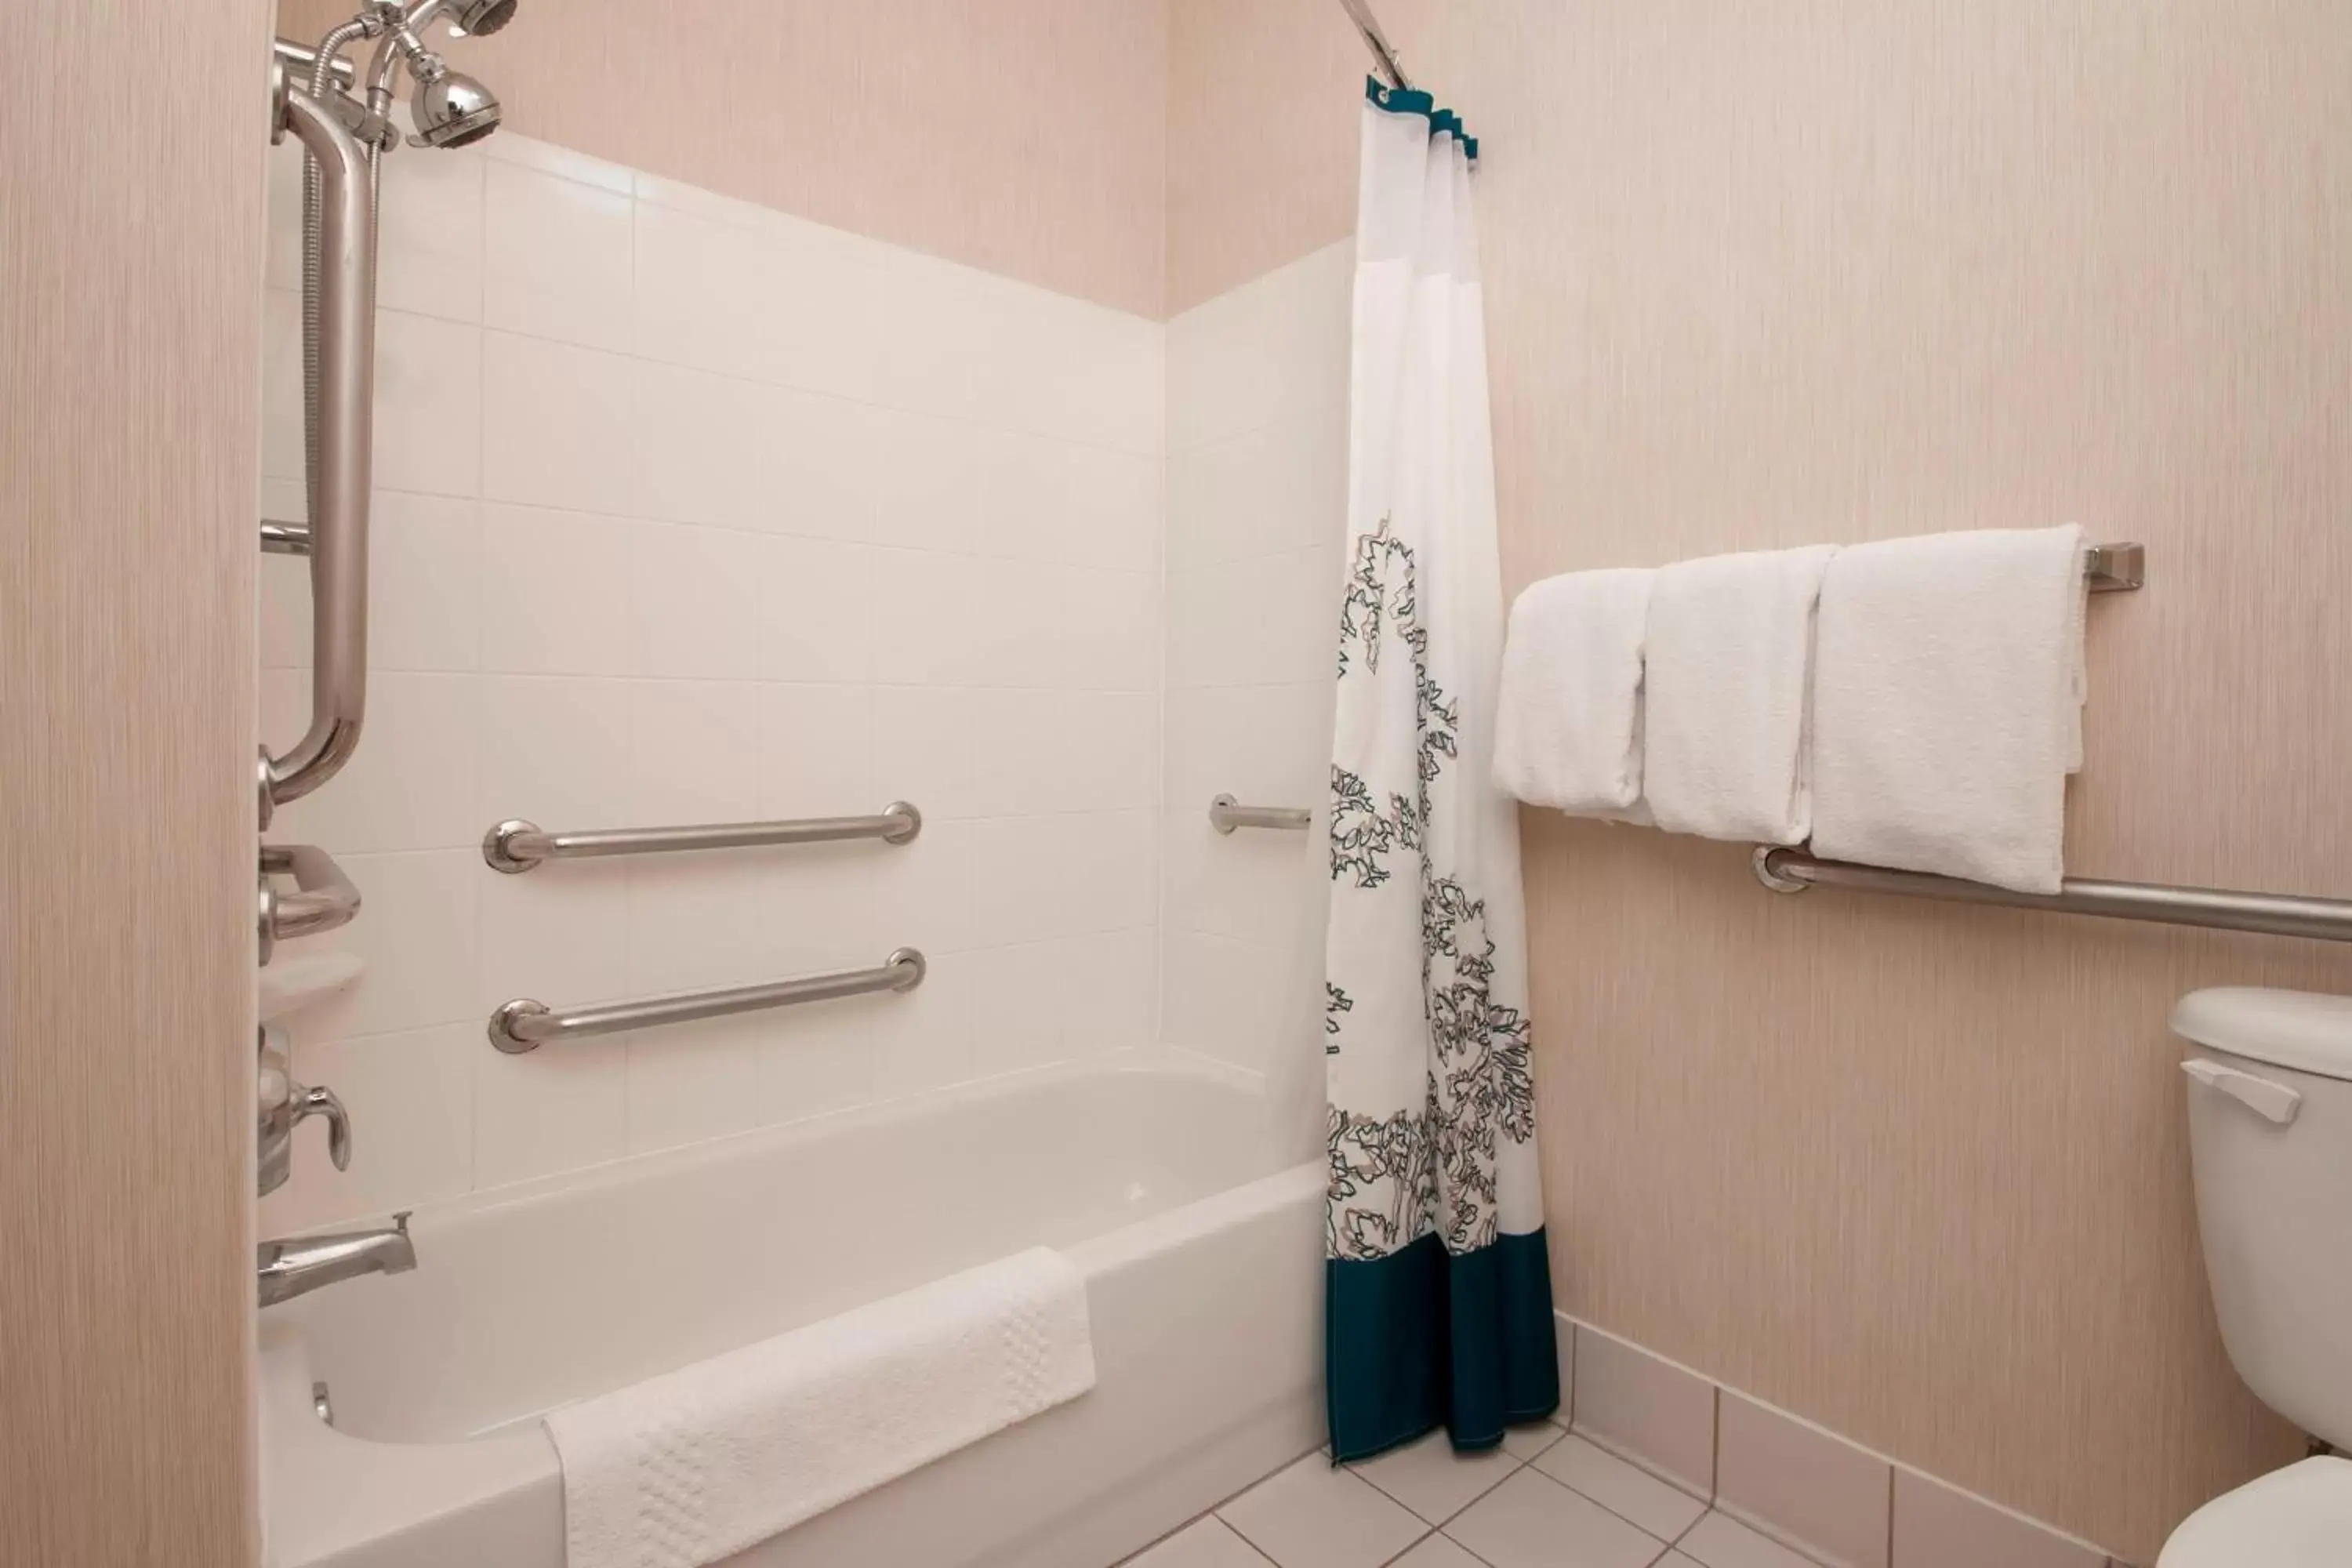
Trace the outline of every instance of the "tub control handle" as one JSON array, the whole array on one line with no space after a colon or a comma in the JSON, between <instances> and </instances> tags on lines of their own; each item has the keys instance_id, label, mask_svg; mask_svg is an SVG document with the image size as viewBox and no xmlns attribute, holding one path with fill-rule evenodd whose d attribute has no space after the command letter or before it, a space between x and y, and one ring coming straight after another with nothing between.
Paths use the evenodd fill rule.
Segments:
<instances>
[{"instance_id":1,"label":"tub control handle","mask_svg":"<svg viewBox=\"0 0 2352 1568\"><path fill-rule=\"evenodd\" d=\"M290 1121L297 1124L314 1116L325 1116L329 1124L329 1150L331 1162L338 1171L347 1171L350 1165L352 1136L350 1120L343 1105L332 1090L324 1088L306 1087L289 1082L291 1090Z\"/></svg>"},{"instance_id":2,"label":"tub control handle","mask_svg":"<svg viewBox=\"0 0 2352 1568\"><path fill-rule=\"evenodd\" d=\"M2182 1070L2196 1083L2231 1097L2272 1122L2283 1126L2292 1123L2299 1111L2302 1096L2298 1090L2256 1075L2201 1058L2191 1058L2181 1062Z\"/></svg>"}]
</instances>

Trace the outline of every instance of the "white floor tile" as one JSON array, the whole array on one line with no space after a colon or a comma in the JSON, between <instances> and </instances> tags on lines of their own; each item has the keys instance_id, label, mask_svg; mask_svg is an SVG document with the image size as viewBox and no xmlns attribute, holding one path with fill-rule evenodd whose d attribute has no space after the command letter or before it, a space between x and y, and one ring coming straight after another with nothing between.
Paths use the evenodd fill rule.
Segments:
<instances>
[{"instance_id":1,"label":"white floor tile","mask_svg":"<svg viewBox=\"0 0 2352 1568\"><path fill-rule=\"evenodd\" d=\"M1678 1550L1706 1568L1811 1568L1810 1560L1721 1513L1710 1510L1676 1543Z\"/></svg>"},{"instance_id":2,"label":"white floor tile","mask_svg":"<svg viewBox=\"0 0 2352 1568\"><path fill-rule=\"evenodd\" d=\"M1267 1559L1218 1519L1213 1516L1201 1520L1125 1562L1120 1568L1267 1568Z\"/></svg>"},{"instance_id":3,"label":"white floor tile","mask_svg":"<svg viewBox=\"0 0 2352 1568\"><path fill-rule=\"evenodd\" d=\"M1702 1568L1702 1566L1678 1551L1669 1551L1654 1568Z\"/></svg>"},{"instance_id":4,"label":"white floor tile","mask_svg":"<svg viewBox=\"0 0 2352 1568\"><path fill-rule=\"evenodd\" d=\"M1457 1454L1445 1432L1440 1429L1401 1447L1348 1467L1432 1524L1442 1524L1517 1468L1520 1461L1501 1448Z\"/></svg>"},{"instance_id":5,"label":"white floor tile","mask_svg":"<svg viewBox=\"0 0 2352 1568\"><path fill-rule=\"evenodd\" d=\"M1219 1516L1281 1568L1376 1568L1388 1563L1428 1530L1421 1520L1348 1469L1333 1468L1323 1455L1304 1458L1218 1510Z\"/></svg>"},{"instance_id":6,"label":"white floor tile","mask_svg":"<svg viewBox=\"0 0 2352 1568\"><path fill-rule=\"evenodd\" d=\"M1529 1468L1515 1474L1450 1522L1445 1532L1495 1568L1648 1568L1665 1549L1665 1542L1644 1532L1603 1508Z\"/></svg>"},{"instance_id":7,"label":"white floor tile","mask_svg":"<svg viewBox=\"0 0 2352 1568\"><path fill-rule=\"evenodd\" d=\"M1512 1426L1507 1428L1502 1443L1503 1449L1522 1461L1530 1461L1555 1445L1565 1434L1564 1428L1549 1420Z\"/></svg>"},{"instance_id":8,"label":"white floor tile","mask_svg":"<svg viewBox=\"0 0 2352 1568\"><path fill-rule=\"evenodd\" d=\"M1580 1437L1570 1436L1538 1458L1536 1468L1651 1533L1668 1541L1676 1538L1706 1510L1706 1504Z\"/></svg>"},{"instance_id":9,"label":"white floor tile","mask_svg":"<svg viewBox=\"0 0 2352 1568\"><path fill-rule=\"evenodd\" d=\"M1475 1555L1443 1534L1433 1533L1393 1563L1391 1568L1487 1568Z\"/></svg>"}]
</instances>

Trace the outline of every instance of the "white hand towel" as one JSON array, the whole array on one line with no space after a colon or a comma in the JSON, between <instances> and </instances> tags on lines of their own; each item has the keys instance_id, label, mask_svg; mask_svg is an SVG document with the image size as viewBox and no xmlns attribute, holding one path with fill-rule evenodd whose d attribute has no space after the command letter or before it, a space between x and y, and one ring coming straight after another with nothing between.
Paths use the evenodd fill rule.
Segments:
<instances>
[{"instance_id":1,"label":"white hand towel","mask_svg":"<svg viewBox=\"0 0 2352 1568\"><path fill-rule=\"evenodd\" d=\"M1519 594L1509 616L1498 692L1493 774L1496 786L1521 800L1578 815L1638 820L1642 786L1642 689L1643 642L1653 572L1646 569L1613 569L1564 574L1538 581Z\"/></svg>"},{"instance_id":2,"label":"white hand towel","mask_svg":"<svg viewBox=\"0 0 2352 1568\"><path fill-rule=\"evenodd\" d=\"M1821 582L1835 546L1720 556L1661 568L1651 594L1645 653L1643 795L1659 828L1740 843L1797 844L1808 837L1811 816L1807 753L1809 680Z\"/></svg>"},{"instance_id":3,"label":"white hand towel","mask_svg":"<svg viewBox=\"0 0 2352 1568\"><path fill-rule=\"evenodd\" d=\"M731 1555L875 1487L1087 1391L1095 1382L1084 1278L1062 1255L1040 1247L549 1414L543 1418L562 1461L568 1568L695 1568Z\"/></svg>"},{"instance_id":4,"label":"white hand towel","mask_svg":"<svg viewBox=\"0 0 2352 1568\"><path fill-rule=\"evenodd\" d=\"M2063 878L2063 781L2079 756L2084 556L2080 529L2071 525L2043 531L1988 531L1892 541L1846 548L1830 562L1821 594L1814 680L1812 850L1825 858L1941 874L2029 892L2055 893Z\"/></svg>"}]
</instances>

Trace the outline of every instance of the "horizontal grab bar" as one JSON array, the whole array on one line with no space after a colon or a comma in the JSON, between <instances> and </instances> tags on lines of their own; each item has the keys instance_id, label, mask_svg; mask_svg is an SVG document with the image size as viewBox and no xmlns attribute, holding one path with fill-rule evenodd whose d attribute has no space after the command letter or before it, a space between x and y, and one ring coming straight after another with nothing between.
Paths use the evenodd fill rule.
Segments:
<instances>
[{"instance_id":1,"label":"horizontal grab bar","mask_svg":"<svg viewBox=\"0 0 2352 1568\"><path fill-rule=\"evenodd\" d=\"M260 548L264 554L308 556L311 550L311 534L308 523L265 519L259 524Z\"/></svg>"},{"instance_id":2,"label":"horizontal grab bar","mask_svg":"<svg viewBox=\"0 0 2352 1568\"><path fill-rule=\"evenodd\" d=\"M490 1017L488 1032L490 1041L501 1053L529 1053L543 1042L611 1034L884 991L905 992L920 984L928 970L920 951L900 947L876 968L820 974L754 985L667 995L557 1013L533 999L516 999L500 1005Z\"/></svg>"},{"instance_id":3,"label":"horizontal grab bar","mask_svg":"<svg viewBox=\"0 0 2352 1568\"><path fill-rule=\"evenodd\" d=\"M258 963L265 966L270 962L277 940L320 933L348 924L361 910L362 894L326 851L308 845L260 846L257 914ZM290 893L279 892L272 878L291 875L300 891Z\"/></svg>"},{"instance_id":4,"label":"horizontal grab bar","mask_svg":"<svg viewBox=\"0 0 2352 1568\"><path fill-rule=\"evenodd\" d=\"M498 824L484 836L482 852L487 864L502 872L520 875L546 860L788 845L871 838L901 845L915 839L921 828L920 813L904 801L889 803L881 815L551 834L528 820L512 819Z\"/></svg>"},{"instance_id":5,"label":"horizontal grab bar","mask_svg":"<svg viewBox=\"0 0 2352 1568\"><path fill-rule=\"evenodd\" d=\"M1311 810L1307 808L1245 805L1238 803L1229 795L1218 795L1213 801L1209 816L1212 824L1219 833L1229 835L1238 827L1286 830L1305 830L1311 824Z\"/></svg>"},{"instance_id":6,"label":"horizontal grab bar","mask_svg":"<svg viewBox=\"0 0 2352 1568\"><path fill-rule=\"evenodd\" d=\"M2031 894L1961 879L1818 858L1796 848L1758 846L1751 865L1758 880L1775 892L1796 893L1818 886L1905 896L2187 926L2352 942L2352 901L2305 897L2067 878L2055 895Z\"/></svg>"}]
</instances>

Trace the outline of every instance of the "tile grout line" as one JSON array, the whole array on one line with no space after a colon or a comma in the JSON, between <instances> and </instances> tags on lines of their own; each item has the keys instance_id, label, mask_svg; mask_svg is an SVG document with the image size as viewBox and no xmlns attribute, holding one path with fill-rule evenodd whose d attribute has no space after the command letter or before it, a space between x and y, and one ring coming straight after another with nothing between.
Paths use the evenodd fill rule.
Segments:
<instances>
[{"instance_id":1,"label":"tile grout line","mask_svg":"<svg viewBox=\"0 0 2352 1568\"><path fill-rule=\"evenodd\" d=\"M1544 1470L1533 1461L1523 1461L1523 1468L1530 1469L1575 1496L1590 1503L1613 1517L1654 1539L1659 1539L1650 1529L1611 1506L1606 1502ZM1679 1540L1696 1525L1697 1519L1694 1519L1691 1524L1686 1526L1673 1538L1662 1541L1661 1544L1666 1550L1672 1551ZM1640 1472L1640 1467L1634 1466L1596 1445L1592 1445L1599 1452L1627 1465L1645 1476L1648 1472ZM1702 1510L1698 1518L1703 1518L1711 1507L1700 1500L1693 1499L1703 1502ZM1576 1434L1564 1432L1564 1436L1572 1436ZM1579 1439L1589 1443L1591 1439ZM1661 1480L1661 1484L1671 1485ZM1660 1479L1653 1476L1652 1479Z\"/></svg>"},{"instance_id":2,"label":"tile grout line","mask_svg":"<svg viewBox=\"0 0 2352 1568\"><path fill-rule=\"evenodd\" d=\"M488 405L487 355L482 353L478 324L474 347L476 364L476 416L472 433L475 461L471 494L465 498L472 512L467 529L474 552L474 616L470 630L476 666L481 662L482 492L488 446L481 414ZM467 1195L482 1190L481 1173L484 1163L484 1065L478 1059L467 1065L466 1099L469 1124L467 1143ZM475 184L478 205L476 270L473 304L478 321L487 301L489 203L488 169L484 167ZM471 956L476 993L481 988L485 954L481 939L483 890L477 886L473 891L476 926ZM469 722L474 778L468 794L482 794L482 718L478 702ZM625 1099L622 1140L625 1148L628 1131L625 1121L626 1064L624 1046L622 1089ZM311 680L315 680L316 647L306 642L313 670ZM623 930L628 929L625 902L622 910ZM380 207L376 237L380 247L382 237ZM373 492L368 499L371 515L375 508ZM306 521L308 470L306 459ZM479 689L467 695L478 699Z\"/></svg>"},{"instance_id":3,"label":"tile grout line","mask_svg":"<svg viewBox=\"0 0 2352 1568\"><path fill-rule=\"evenodd\" d=\"M1493 1568L1490 1560L1484 1558L1449 1533L1442 1531L1438 1532L1445 1540L1475 1562L1487 1568Z\"/></svg>"},{"instance_id":4,"label":"tile grout line","mask_svg":"<svg viewBox=\"0 0 2352 1568\"><path fill-rule=\"evenodd\" d=\"M1255 1478L1159 1539L1164 1541L1204 1519L1214 1517L1222 1524L1249 1543L1254 1551L1259 1550L1254 1542L1250 1542L1238 1527L1223 1518L1222 1510L1252 1491L1261 1485L1323 1449L1319 1447L1276 1464L1274 1468ZM1156 1541L1150 1544L1155 1546L1160 1542ZM1260 1556L1266 1555L1260 1550Z\"/></svg>"},{"instance_id":5,"label":"tile grout line","mask_svg":"<svg viewBox=\"0 0 2352 1568\"><path fill-rule=\"evenodd\" d=\"M1433 1536L1442 1533L1439 1527L1427 1525L1418 1515L1414 1515L1416 1521L1424 1524L1423 1530L1398 1552L1382 1560L1377 1568L1391 1568L1406 1555L1417 1549Z\"/></svg>"},{"instance_id":6,"label":"tile grout line","mask_svg":"<svg viewBox=\"0 0 2352 1568\"><path fill-rule=\"evenodd\" d=\"M1529 1468L1531 1461L1520 1459L1499 1447L1490 1451L1505 1454L1513 1460L1511 1468L1440 1520L1430 1521L1402 1499L1389 1491L1358 1468L1360 1462L1350 1462L1344 1467L1385 1497L1427 1524L1431 1531L1443 1532L1444 1527L1486 1499L1520 1470Z\"/></svg>"}]
</instances>

